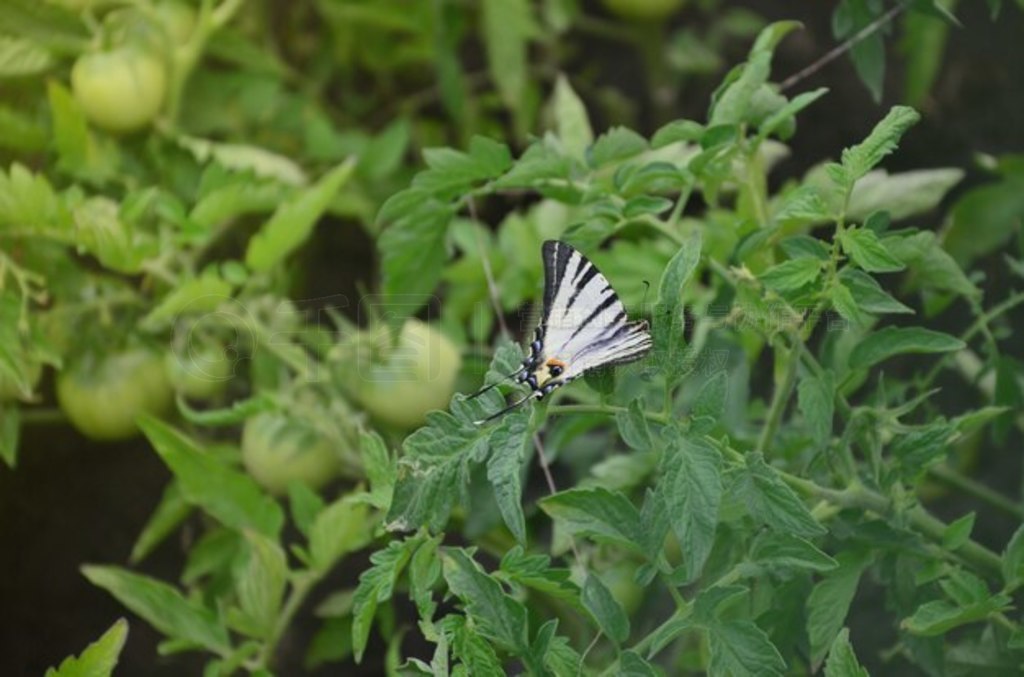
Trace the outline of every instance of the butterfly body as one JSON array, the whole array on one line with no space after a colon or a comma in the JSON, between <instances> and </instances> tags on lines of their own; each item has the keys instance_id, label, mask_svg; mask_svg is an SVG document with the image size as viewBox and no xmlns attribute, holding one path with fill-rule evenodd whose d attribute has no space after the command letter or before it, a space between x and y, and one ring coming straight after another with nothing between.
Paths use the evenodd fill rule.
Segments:
<instances>
[{"instance_id":1,"label":"butterfly body","mask_svg":"<svg viewBox=\"0 0 1024 677\"><path fill-rule=\"evenodd\" d=\"M568 244L551 239L543 244L542 251L545 273L544 307L542 319L529 346L529 354L523 361L519 370L508 376L531 387L530 393L512 405L478 423L482 423L524 403L531 398L542 399L553 391L597 367L625 363L643 357L651 347L651 338L645 321L628 322L625 308L607 280L590 261Z\"/></svg>"}]
</instances>

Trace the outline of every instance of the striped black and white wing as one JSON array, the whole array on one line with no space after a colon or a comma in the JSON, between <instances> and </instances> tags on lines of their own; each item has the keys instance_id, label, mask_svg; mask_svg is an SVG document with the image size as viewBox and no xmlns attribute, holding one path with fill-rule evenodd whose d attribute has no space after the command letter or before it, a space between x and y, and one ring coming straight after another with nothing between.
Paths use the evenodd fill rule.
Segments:
<instances>
[{"instance_id":1,"label":"striped black and white wing","mask_svg":"<svg viewBox=\"0 0 1024 677\"><path fill-rule=\"evenodd\" d=\"M596 367L639 359L651 348L651 341L646 322L628 322L625 308L607 280L591 262L570 246L561 241L546 241L542 249L545 268L544 312L541 329L544 359L554 358L567 363L565 381L571 380Z\"/></svg>"}]
</instances>

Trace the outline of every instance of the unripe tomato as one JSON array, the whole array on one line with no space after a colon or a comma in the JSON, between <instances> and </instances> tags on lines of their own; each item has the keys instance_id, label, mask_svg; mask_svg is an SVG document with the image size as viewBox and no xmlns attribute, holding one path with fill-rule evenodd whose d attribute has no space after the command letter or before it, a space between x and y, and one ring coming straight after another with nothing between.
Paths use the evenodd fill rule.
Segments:
<instances>
[{"instance_id":1,"label":"unripe tomato","mask_svg":"<svg viewBox=\"0 0 1024 677\"><path fill-rule=\"evenodd\" d=\"M664 19L679 9L685 4L685 0L603 0L605 6L613 13L623 18L646 21Z\"/></svg>"},{"instance_id":2,"label":"unripe tomato","mask_svg":"<svg viewBox=\"0 0 1024 677\"><path fill-rule=\"evenodd\" d=\"M398 343L391 351L383 364L374 364L361 368L354 381L354 396L364 409L378 420L401 428L410 429L424 424L427 411L446 408L453 394L455 381L461 364L461 357L457 348L444 334L417 320L409 320L403 326ZM379 340L367 334L364 339L371 341Z\"/></svg>"},{"instance_id":3,"label":"unripe tomato","mask_svg":"<svg viewBox=\"0 0 1024 677\"><path fill-rule=\"evenodd\" d=\"M134 348L122 352L72 364L60 373L57 382L57 396L59 404L75 428L93 440L117 440L132 437L139 431L134 420L143 413L158 415L165 413L172 403L172 391L166 375L163 357L148 349Z\"/></svg>"},{"instance_id":4,"label":"unripe tomato","mask_svg":"<svg viewBox=\"0 0 1024 677\"><path fill-rule=\"evenodd\" d=\"M241 444L243 464L256 481L273 494L284 494L292 481L299 481L314 489L319 489L338 474L340 454L330 440L308 423L283 413L267 412L249 418L244 425Z\"/></svg>"},{"instance_id":5,"label":"unripe tomato","mask_svg":"<svg viewBox=\"0 0 1024 677\"><path fill-rule=\"evenodd\" d=\"M164 62L154 53L149 50L129 44L104 52L95 52L80 56L73 66L71 80L73 93L88 119L99 127L109 131L122 133L138 130L153 121L162 107L167 88L167 74Z\"/></svg>"},{"instance_id":6,"label":"unripe tomato","mask_svg":"<svg viewBox=\"0 0 1024 677\"><path fill-rule=\"evenodd\" d=\"M233 363L223 349L215 346L205 346L195 351L180 355L174 352L168 352L165 358L165 365L170 382L175 390L189 398L200 400L214 399L223 393L228 382L233 374Z\"/></svg>"}]
</instances>

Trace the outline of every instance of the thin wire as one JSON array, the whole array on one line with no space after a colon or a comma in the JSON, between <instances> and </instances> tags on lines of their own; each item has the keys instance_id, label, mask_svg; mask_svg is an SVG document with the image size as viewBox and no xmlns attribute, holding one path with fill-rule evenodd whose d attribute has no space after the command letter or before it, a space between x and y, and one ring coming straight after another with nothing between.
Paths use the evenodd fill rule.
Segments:
<instances>
[{"instance_id":1,"label":"thin wire","mask_svg":"<svg viewBox=\"0 0 1024 677\"><path fill-rule=\"evenodd\" d=\"M817 72L822 68L843 55L863 40L869 37L888 23L899 14L906 9L907 4L901 2L867 25L847 40L826 53L813 63L786 79L779 86L779 92L784 91L794 86Z\"/></svg>"}]
</instances>

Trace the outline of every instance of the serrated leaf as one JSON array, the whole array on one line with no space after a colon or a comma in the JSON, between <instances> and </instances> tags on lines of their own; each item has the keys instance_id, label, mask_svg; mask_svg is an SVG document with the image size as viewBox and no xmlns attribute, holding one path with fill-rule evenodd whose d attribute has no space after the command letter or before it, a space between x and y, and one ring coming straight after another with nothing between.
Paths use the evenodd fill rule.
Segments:
<instances>
[{"instance_id":1,"label":"serrated leaf","mask_svg":"<svg viewBox=\"0 0 1024 677\"><path fill-rule=\"evenodd\" d=\"M944 333L918 327L894 327L890 326L871 333L855 346L849 357L849 363L852 368L865 369L896 355L913 353L928 354L950 352L963 349L965 345L962 340Z\"/></svg>"},{"instance_id":2,"label":"serrated leaf","mask_svg":"<svg viewBox=\"0 0 1024 677\"><path fill-rule=\"evenodd\" d=\"M621 493L596 487L571 489L546 497L539 502L541 509L556 521L562 523L569 533L592 537L597 541L617 544L641 553L645 550L641 541L642 533L640 515L635 506Z\"/></svg>"},{"instance_id":3,"label":"serrated leaf","mask_svg":"<svg viewBox=\"0 0 1024 677\"><path fill-rule=\"evenodd\" d=\"M924 231L906 237L896 236L884 238L883 243L887 250L907 265L913 274L912 281L914 285L929 290L959 294L969 298L980 298L981 292L967 277L955 260L944 250L932 232Z\"/></svg>"},{"instance_id":4,"label":"serrated leaf","mask_svg":"<svg viewBox=\"0 0 1024 677\"><path fill-rule=\"evenodd\" d=\"M846 211L847 218L853 221L859 221L880 210L887 211L893 221L930 211L938 205L946 194L962 180L965 172L956 168L941 168L889 174L883 170L871 171L859 180L853 189Z\"/></svg>"},{"instance_id":5,"label":"serrated leaf","mask_svg":"<svg viewBox=\"0 0 1024 677\"><path fill-rule=\"evenodd\" d=\"M903 270L905 266L899 259L889 252L873 231L863 228L844 230L840 237L843 250L860 267L869 272L893 272Z\"/></svg>"},{"instance_id":6,"label":"serrated leaf","mask_svg":"<svg viewBox=\"0 0 1024 677\"><path fill-rule=\"evenodd\" d=\"M482 136L474 136L470 141L467 153L448 148L428 148L423 151L423 157L429 168L417 174L412 183L412 187L443 198L448 198L476 183L500 176L512 166L511 153L506 145L498 141Z\"/></svg>"},{"instance_id":7,"label":"serrated leaf","mask_svg":"<svg viewBox=\"0 0 1024 677\"><path fill-rule=\"evenodd\" d=\"M637 133L624 127L613 127L597 138L586 154L591 167L598 168L613 162L624 160L644 152L648 147L647 141Z\"/></svg>"},{"instance_id":8,"label":"serrated leaf","mask_svg":"<svg viewBox=\"0 0 1024 677\"><path fill-rule=\"evenodd\" d=\"M923 604L917 608L912 616L903 620L901 626L912 634L924 636L935 636L942 635L957 627L984 620L993 613L1002 611L1013 601L1008 595L997 594L983 600L964 605L960 605L946 600L934 600Z\"/></svg>"},{"instance_id":9,"label":"serrated leaf","mask_svg":"<svg viewBox=\"0 0 1024 677\"><path fill-rule=\"evenodd\" d=\"M581 599L584 606L594 619L602 632L617 644L622 644L628 639L630 632L630 625L629 620L624 610L601 580L592 573L588 574L582 589Z\"/></svg>"},{"instance_id":10,"label":"serrated leaf","mask_svg":"<svg viewBox=\"0 0 1024 677\"><path fill-rule=\"evenodd\" d=\"M490 436L488 443L490 453L487 462L487 477L493 488L494 496L503 520L519 544L526 544L525 518L522 507L521 471L529 436L529 411L519 410L506 415Z\"/></svg>"},{"instance_id":11,"label":"serrated leaf","mask_svg":"<svg viewBox=\"0 0 1024 677\"><path fill-rule=\"evenodd\" d=\"M830 373L826 372L822 377L815 375L806 375L798 384L798 407L810 431L815 444L820 448L827 444L832 435L835 392L835 385Z\"/></svg>"},{"instance_id":12,"label":"serrated leaf","mask_svg":"<svg viewBox=\"0 0 1024 677\"><path fill-rule=\"evenodd\" d=\"M6 0L0 6L0 33L15 36L32 41L42 46L64 54L77 54L85 50L89 45L90 33L82 19L77 14L62 6L51 3L41 3L34 0Z\"/></svg>"},{"instance_id":13,"label":"serrated leaf","mask_svg":"<svg viewBox=\"0 0 1024 677\"><path fill-rule=\"evenodd\" d=\"M768 287L778 292L782 293L796 290L815 281L820 276L822 264L818 260L811 258L797 258L775 265L759 275L759 279Z\"/></svg>"},{"instance_id":14,"label":"serrated leaf","mask_svg":"<svg viewBox=\"0 0 1024 677\"><path fill-rule=\"evenodd\" d=\"M362 572L353 600L352 644L356 663L360 663L365 650L374 616L379 605L391 599L398 578L420 543L419 539L408 539L401 541L391 541L386 548L373 553L370 558L371 566Z\"/></svg>"},{"instance_id":15,"label":"serrated leaf","mask_svg":"<svg viewBox=\"0 0 1024 677\"><path fill-rule=\"evenodd\" d=\"M368 508L364 503L343 496L319 512L310 527L309 546L312 566L322 572L328 571L344 555L358 550L364 547L371 541L374 522L369 519Z\"/></svg>"},{"instance_id":16,"label":"serrated leaf","mask_svg":"<svg viewBox=\"0 0 1024 677\"><path fill-rule=\"evenodd\" d=\"M467 613L474 623L478 632L504 649L516 655L523 656L529 652L527 612L525 606L507 594L496 580L484 573L466 552L460 549L445 548L442 555L444 576L452 593L462 601Z\"/></svg>"},{"instance_id":17,"label":"serrated leaf","mask_svg":"<svg viewBox=\"0 0 1024 677\"><path fill-rule=\"evenodd\" d=\"M843 151L841 167L832 166L828 172L836 181L841 193L847 194L852 190L855 183L872 169L886 156L894 150L903 134L920 119L920 115L911 108L904 106L894 106L885 117L873 129L866 139L859 144Z\"/></svg>"},{"instance_id":18,"label":"serrated leaf","mask_svg":"<svg viewBox=\"0 0 1024 677\"><path fill-rule=\"evenodd\" d=\"M396 479L397 473L396 461L389 452L386 444L381 436L374 431L360 431L360 456L367 479L370 485L370 502L374 507L385 511L389 509Z\"/></svg>"},{"instance_id":19,"label":"serrated leaf","mask_svg":"<svg viewBox=\"0 0 1024 677\"><path fill-rule=\"evenodd\" d=\"M91 583L106 590L125 606L164 634L205 648L215 653L227 653L231 647L227 631L220 623L215 613L211 610L183 597L179 591L170 585L149 577L133 573L117 567L107 566L85 565L81 571Z\"/></svg>"},{"instance_id":20,"label":"serrated leaf","mask_svg":"<svg viewBox=\"0 0 1024 677\"><path fill-rule=\"evenodd\" d=\"M593 143L594 137L585 106L570 84L565 74L560 74L555 85L553 97L553 105L555 121L555 131L567 155L582 161L587 148Z\"/></svg>"},{"instance_id":21,"label":"serrated leaf","mask_svg":"<svg viewBox=\"0 0 1024 677\"><path fill-rule=\"evenodd\" d=\"M943 532L942 536L943 546L949 550L953 551L961 547L969 540L975 521L976 513L970 512L954 521L949 524Z\"/></svg>"},{"instance_id":22,"label":"serrated leaf","mask_svg":"<svg viewBox=\"0 0 1024 677\"><path fill-rule=\"evenodd\" d=\"M316 223L326 210L335 196L353 174L356 164L355 159L350 158L331 170L317 182L277 208L271 217L250 240L246 251L245 262L250 269L261 272L269 271L282 262L308 239Z\"/></svg>"},{"instance_id":23,"label":"serrated leaf","mask_svg":"<svg viewBox=\"0 0 1024 677\"><path fill-rule=\"evenodd\" d=\"M92 643L77 657L72 656L65 659L57 669L50 668L45 672L45 677L110 677L117 664L120 654L128 635L128 622L122 618L114 623L99 639Z\"/></svg>"},{"instance_id":24,"label":"serrated leaf","mask_svg":"<svg viewBox=\"0 0 1024 677\"><path fill-rule=\"evenodd\" d=\"M700 573L711 551L718 521L718 513L722 497L721 458L718 450L699 439L677 433L672 436L665 449L656 487L657 494L665 506L670 526L678 541L685 558L685 577L687 581L694 580Z\"/></svg>"},{"instance_id":25,"label":"serrated leaf","mask_svg":"<svg viewBox=\"0 0 1024 677\"><path fill-rule=\"evenodd\" d=\"M776 470L766 464L762 456L756 453L747 454L747 466L739 481L738 489L751 517L778 531L806 537L814 537L826 531L813 517L803 502L781 478Z\"/></svg>"},{"instance_id":26,"label":"serrated leaf","mask_svg":"<svg viewBox=\"0 0 1024 677\"><path fill-rule=\"evenodd\" d=\"M838 277L841 285L849 291L851 297L857 308L866 312L876 314L914 314L913 309L900 302L883 289L873 277L855 268L847 266L841 270Z\"/></svg>"},{"instance_id":27,"label":"serrated leaf","mask_svg":"<svg viewBox=\"0 0 1024 677\"><path fill-rule=\"evenodd\" d=\"M871 561L867 554L855 551L840 552L836 557L840 567L826 574L822 580L815 585L807 602L807 628L810 644L812 665L817 666L825 656L844 624L849 607L856 592L861 574Z\"/></svg>"},{"instance_id":28,"label":"serrated leaf","mask_svg":"<svg viewBox=\"0 0 1024 677\"><path fill-rule=\"evenodd\" d=\"M262 492L251 478L229 467L216 457L197 448L193 442L178 431L157 419L146 416L137 421L141 429L161 458L174 474L181 488L183 498L191 504L200 507L225 525L239 531L251 529L275 539L284 523L284 516L278 504Z\"/></svg>"},{"instance_id":29,"label":"serrated leaf","mask_svg":"<svg viewBox=\"0 0 1024 677\"><path fill-rule=\"evenodd\" d=\"M615 417L620 436L627 445L637 451L648 451L653 448L653 441L649 427L643 411L643 399L634 399L628 406L625 412L617 412Z\"/></svg>"},{"instance_id":30,"label":"serrated leaf","mask_svg":"<svg viewBox=\"0 0 1024 677\"><path fill-rule=\"evenodd\" d=\"M461 615L452 614L445 617L439 624L444 634L448 637L453 658L458 660L465 671L454 674L466 677L473 675L498 675L504 673L502 665L490 643L482 636L469 626L466 618Z\"/></svg>"},{"instance_id":31,"label":"serrated leaf","mask_svg":"<svg viewBox=\"0 0 1024 677\"><path fill-rule=\"evenodd\" d=\"M758 127L758 139L763 140L784 126L788 120L795 117L797 113L809 106L828 92L828 88L825 87L799 94L765 119Z\"/></svg>"},{"instance_id":32,"label":"serrated leaf","mask_svg":"<svg viewBox=\"0 0 1024 677\"><path fill-rule=\"evenodd\" d=\"M685 372L688 366L685 362L686 347L683 335L683 292L686 285L695 272L700 260L701 248L701 238L698 230L679 250L673 257L663 272L659 286L658 298L653 311L652 337L654 344L654 350L659 366L664 372L669 383L674 384Z\"/></svg>"},{"instance_id":33,"label":"serrated leaf","mask_svg":"<svg viewBox=\"0 0 1024 677\"><path fill-rule=\"evenodd\" d=\"M771 532L764 532L755 539L750 554L750 559L758 564L775 568L803 570L822 572L830 571L838 567L836 560L820 550L808 540L790 534Z\"/></svg>"},{"instance_id":34,"label":"serrated leaf","mask_svg":"<svg viewBox=\"0 0 1024 677\"><path fill-rule=\"evenodd\" d=\"M849 640L849 629L843 628L832 643L824 670L825 677L869 677L869 673L860 665Z\"/></svg>"},{"instance_id":35,"label":"serrated leaf","mask_svg":"<svg viewBox=\"0 0 1024 677\"><path fill-rule=\"evenodd\" d=\"M758 51L753 54L748 62L743 65L738 77L725 88L715 102L709 116L708 127L726 124L738 124L744 121L750 106L751 100L757 90L766 83L770 71L771 57L770 51Z\"/></svg>"},{"instance_id":36,"label":"serrated leaf","mask_svg":"<svg viewBox=\"0 0 1024 677\"><path fill-rule=\"evenodd\" d=\"M208 268L199 276L182 282L168 293L140 322L140 326L147 331L154 331L165 328L186 314L198 314L210 312L232 298L233 285L221 278L216 268Z\"/></svg>"},{"instance_id":37,"label":"serrated leaf","mask_svg":"<svg viewBox=\"0 0 1024 677\"><path fill-rule=\"evenodd\" d=\"M244 614L247 626L252 628L254 636L265 639L271 637L283 601L287 581L288 569L285 553L277 543L260 534L250 531L245 534L245 539L248 546L248 561L235 583L241 612Z\"/></svg>"},{"instance_id":38,"label":"serrated leaf","mask_svg":"<svg viewBox=\"0 0 1024 677\"><path fill-rule=\"evenodd\" d=\"M146 524L137 537L128 560L134 564L140 562L180 525L191 512L193 508L185 500L177 482L172 481L167 486L160 500Z\"/></svg>"},{"instance_id":39,"label":"serrated leaf","mask_svg":"<svg viewBox=\"0 0 1024 677\"><path fill-rule=\"evenodd\" d=\"M659 128L651 138L651 148L656 149L678 142L698 142L705 131L703 125L689 120L675 120Z\"/></svg>"},{"instance_id":40,"label":"serrated leaf","mask_svg":"<svg viewBox=\"0 0 1024 677\"><path fill-rule=\"evenodd\" d=\"M816 186L802 186L787 195L775 217L776 221L798 220L813 223L818 223L832 220L832 212L826 200L822 197L820 189Z\"/></svg>"},{"instance_id":41,"label":"serrated leaf","mask_svg":"<svg viewBox=\"0 0 1024 677\"><path fill-rule=\"evenodd\" d=\"M733 675L781 675L786 668L786 663L765 632L752 622L743 620L714 623L709 628L711 657L709 668L710 674Z\"/></svg>"},{"instance_id":42,"label":"serrated leaf","mask_svg":"<svg viewBox=\"0 0 1024 677\"><path fill-rule=\"evenodd\" d=\"M9 36L0 36L0 78L15 78L36 75L46 71L55 63L49 52L30 40Z\"/></svg>"},{"instance_id":43,"label":"serrated leaf","mask_svg":"<svg viewBox=\"0 0 1024 677\"><path fill-rule=\"evenodd\" d=\"M707 417L719 422L724 415L728 396L729 378L728 372L720 369L703 383L695 396L690 413L693 418Z\"/></svg>"}]
</instances>

